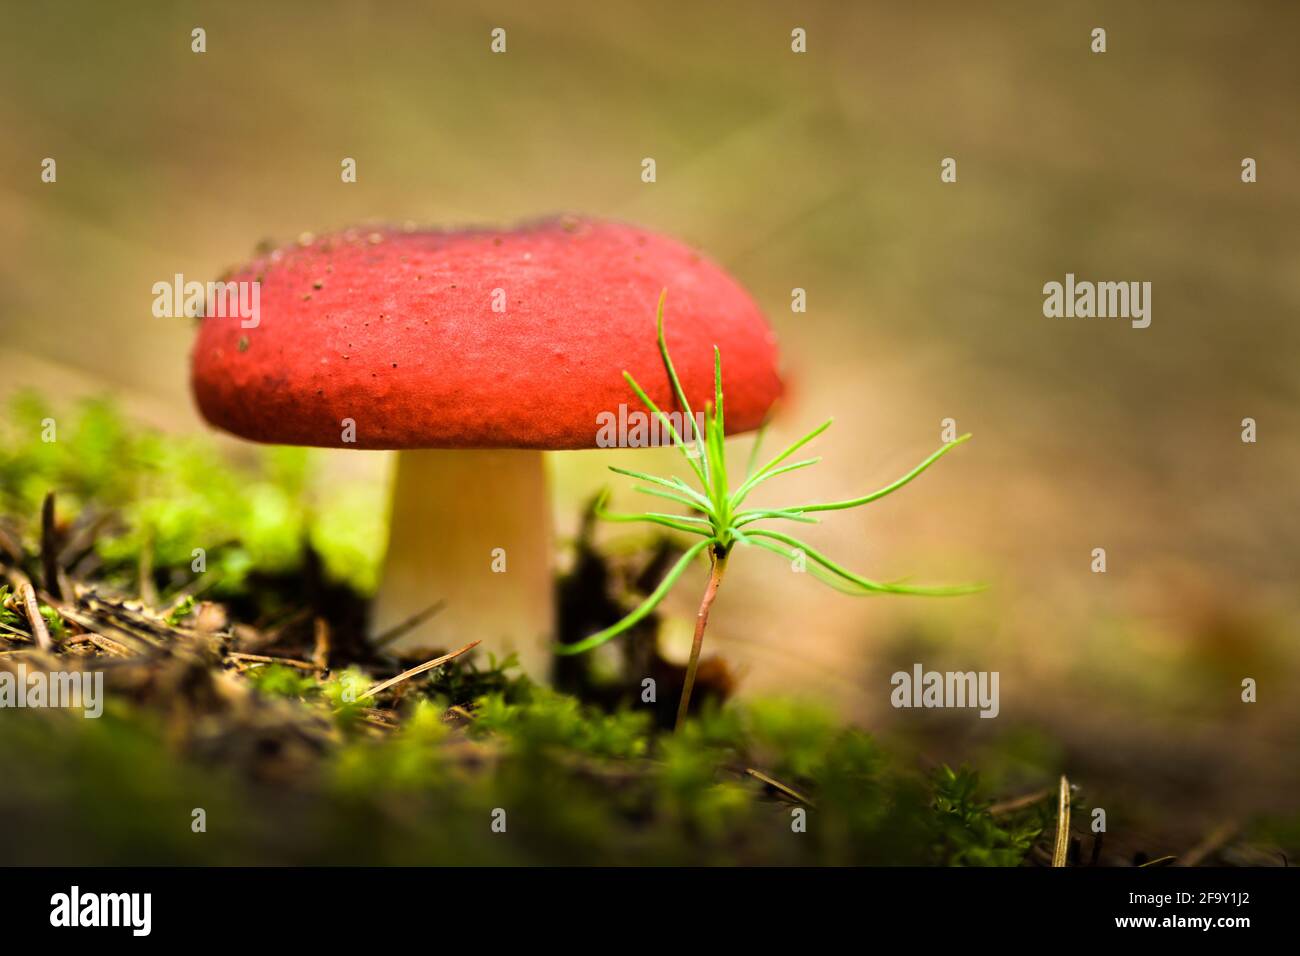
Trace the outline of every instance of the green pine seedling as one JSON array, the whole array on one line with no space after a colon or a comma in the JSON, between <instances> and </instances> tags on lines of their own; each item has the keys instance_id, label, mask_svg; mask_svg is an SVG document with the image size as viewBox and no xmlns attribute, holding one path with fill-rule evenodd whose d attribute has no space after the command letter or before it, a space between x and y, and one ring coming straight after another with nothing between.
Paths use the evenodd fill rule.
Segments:
<instances>
[{"instance_id":1,"label":"green pine seedling","mask_svg":"<svg viewBox=\"0 0 1300 956\"><path fill-rule=\"evenodd\" d=\"M950 596L982 591L982 585L927 587L873 581L852 572L793 535L757 525L774 520L818 524L810 513L851 509L877 500L903 487L958 445L972 437L967 434L941 447L903 477L868 495L853 499L780 508L742 509L747 496L757 487L770 479L819 463L816 457L785 464L790 457L829 428L831 420L822 423L762 466L755 468L766 424L758 432L743 479L733 491L729 482L724 445L724 403L720 352L714 346L715 390L713 403L706 403L703 436L687 424L696 420L666 347L663 320L666 288L658 301L657 338L661 357L684 417L683 422L688 435L695 431L690 444L627 371L622 373L637 396L666 429L700 483L699 491L675 476L663 477L612 466L611 471L648 483L635 490L691 508L691 516L659 512L613 513L606 510L607 489L596 505L596 515L608 521L649 523L700 537L686 551L645 601L614 625L577 642L556 646L557 654L574 655L589 651L630 629L654 610L696 558L708 551L712 572L698 612L692 648L675 724L680 730L688 712L708 616L735 545L761 547L791 561L804 557L813 576L837 590L853 595L896 594Z\"/></svg>"}]
</instances>

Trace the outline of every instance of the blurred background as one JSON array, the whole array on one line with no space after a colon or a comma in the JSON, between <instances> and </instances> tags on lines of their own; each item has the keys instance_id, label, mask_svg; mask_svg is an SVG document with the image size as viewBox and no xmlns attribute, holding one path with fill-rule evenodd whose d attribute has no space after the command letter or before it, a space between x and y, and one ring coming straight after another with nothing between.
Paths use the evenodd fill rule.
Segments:
<instances>
[{"instance_id":1,"label":"blurred background","mask_svg":"<svg viewBox=\"0 0 1300 956\"><path fill-rule=\"evenodd\" d=\"M707 647L738 667L741 693L811 694L882 735L913 741L920 759L1059 765L1101 783L1101 800L1140 801L1192 832L1254 812L1294 814L1300 722L1300 441L1300 295L1299 58L1300 7L1283 3L884 4L774 3L539 4L503 1L449 5L362 3L6 4L0 98L0 395L32 387L56 402L109 393L133 416L174 433L205 432L188 396L189 322L152 317L152 284L180 273L206 281L251 255L256 244L362 223L505 224L561 210L630 220L685 239L734 273L766 310L782 342L792 393L772 431L775 444L834 414L837 423L815 448L825 463L790 476L760 500L776 504L859 495L900 475L938 446L945 417L976 437L902 493L809 530L807 538L865 575L936 583L987 580L987 594L955 600L857 600L831 592L763 551L740 554L716 607ZM890 709L888 675L912 666L1001 672L1001 715ZM1070 272L1083 279L1151 281L1153 324L1044 318L1042 286ZM372 555L381 554L387 455L314 451L312 481L322 511L343 494L370 501ZM590 452L554 456L554 522L563 537L612 463L670 467L667 454ZM704 581L702 568L673 597L684 635ZM492 28L507 29L508 53L489 53ZM1259 703L1240 703L1244 677L1259 682ZM1258 161L1258 184L1241 183L1242 158ZM57 159L58 183L40 182L42 158ZM342 158L357 159L358 182L340 183ZM1090 30L1107 29L1107 53L1090 52ZM957 159L957 183L939 182L943 158ZM792 28L807 30L807 54L791 53ZM1258 443L1241 442L1242 418L1258 421ZM657 183L640 182L642 158L657 160ZM792 288L807 290L807 313L791 313ZM207 53L190 52L193 28L207 30ZM1107 549L1108 573L1089 570L1096 547Z\"/></svg>"}]
</instances>

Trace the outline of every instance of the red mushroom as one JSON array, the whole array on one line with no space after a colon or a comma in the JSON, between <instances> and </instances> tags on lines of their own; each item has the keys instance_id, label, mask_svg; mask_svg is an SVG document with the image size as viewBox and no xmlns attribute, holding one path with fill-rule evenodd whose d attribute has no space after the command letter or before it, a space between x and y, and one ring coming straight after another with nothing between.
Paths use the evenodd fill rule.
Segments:
<instances>
[{"instance_id":1,"label":"red mushroom","mask_svg":"<svg viewBox=\"0 0 1300 956\"><path fill-rule=\"evenodd\" d=\"M668 342L688 399L698 408L711 396L714 345L728 361L728 431L757 427L781 389L774 336L750 296L717 266L672 239L629 225L565 217L506 231L348 231L277 250L234 272L227 280L260 282L260 314L254 323L215 317L203 319L192 356L192 383L199 409L210 423L253 441L314 446L399 450L386 559L372 627L377 634L443 598L447 609L401 641L426 646L480 637L498 653L516 649L527 672L544 678L553 626L551 537L542 451L599 447L602 428L623 407L643 413L622 376L629 370L663 409L676 408L656 345L654 311L661 289L669 290Z\"/></svg>"}]
</instances>

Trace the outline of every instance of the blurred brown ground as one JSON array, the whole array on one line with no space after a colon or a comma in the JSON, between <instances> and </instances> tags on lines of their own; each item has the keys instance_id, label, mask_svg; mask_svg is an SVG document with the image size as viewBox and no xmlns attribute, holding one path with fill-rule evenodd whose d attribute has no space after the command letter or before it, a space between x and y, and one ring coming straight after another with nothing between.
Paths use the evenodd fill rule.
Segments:
<instances>
[{"instance_id":1,"label":"blurred brown ground","mask_svg":"<svg viewBox=\"0 0 1300 956\"><path fill-rule=\"evenodd\" d=\"M743 553L715 609L709 646L743 667L746 691L813 693L871 727L919 732L929 757L960 760L1012 728L1035 728L1073 771L1194 806L1207 817L1295 807L1300 549L1300 387L1295 370L1300 341L1299 58L1300 7L1288 3L888 4L543 4L493 2L446 7L371 3L179 4L157 9L69 3L6 7L0 97L0 390L32 384L57 397L112 391L139 417L181 431L202 429L187 397L188 325L150 317L151 283L178 273L206 279L251 253L254 243L366 221L507 222L564 209L633 220L686 238L740 276L769 312L785 347L794 388L773 442L835 415L820 467L788 477L773 503L861 493L897 476L936 446L946 416L976 438L903 493L863 511L836 515L807 536L867 575L934 581L988 580L988 594L956 601L854 600L827 591L765 553ZM889 709L887 675L918 660L930 668L1000 670L1003 716L994 722ZM1153 325L1044 319L1040 287L1064 276L1153 282ZM657 454L588 453L556 458L556 523L565 531L611 461L647 465ZM382 455L321 454L322 482L371 479L382 502ZM703 571L678 594L673 610L689 617ZM507 27L509 53L489 55L488 32ZM1237 702L1244 676L1260 681L1259 704ZM809 53L789 53L791 27L808 29ZM1091 548L1107 548L1110 572L1089 574ZM339 183L341 157L358 159L358 184ZM958 159L958 184L940 185L939 161ZM58 158L58 185L38 181L44 156ZM1259 161L1259 184L1239 182L1243 156ZM658 183L639 183L641 157L657 158ZM1092 27L1108 29L1108 53L1088 52ZM808 289L808 314L790 314L793 286ZM191 27L207 29L208 53L189 52ZM1260 422L1257 445L1238 438L1244 416Z\"/></svg>"}]
</instances>

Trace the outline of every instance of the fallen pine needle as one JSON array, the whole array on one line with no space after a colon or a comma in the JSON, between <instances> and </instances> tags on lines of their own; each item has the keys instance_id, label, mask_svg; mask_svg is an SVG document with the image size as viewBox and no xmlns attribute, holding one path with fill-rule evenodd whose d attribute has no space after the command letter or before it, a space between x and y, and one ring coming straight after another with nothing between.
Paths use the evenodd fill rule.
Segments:
<instances>
[{"instance_id":1,"label":"fallen pine needle","mask_svg":"<svg viewBox=\"0 0 1300 956\"><path fill-rule=\"evenodd\" d=\"M40 613L39 605L34 588L30 580L20 572L14 571L12 577L16 580L18 595L23 604L31 631L39 647L43 650L52 650L54 645L43 617Z\"/></svg>"},{"instance_id":2,"label":"fallen pine needle","mask_svg":"<svg viewBox=\"0 0 1300 956\"><path fill-rule=\"evenodd\" d=\"M120 643L92 632L88 632L74 636L65 642L67 646L73 646L81 644L89 644L112 656L128 658L134 656L131 649Z\"/></svg>"},{"instance_id":3,"label":"fallen pine needle","mask_svg":"<svg viewBox=\"0 0 1300 956\"><path fill-rule=\"evenodd\" d=\"M994 816L998 816L1027 808L1050 796L1052 792L1050 788L1045 788L1022 796L1009 799L993 805L989 809L989 813Z\"/></svg>"},{"instance_id":4,"label":"fallen pine needle","mask_svg":"<svg viewBox=\"0 0 1300 956\"><path fill-rule=\"evenodd\" d=\"M1198 866L1207 858L1234 837L1240 826L1234 821L1230 820L1222 823L1213 830L1201 843L1185 854L1179 865L1187 867Z\"/></svg>"},{"instance_id":5,"label":"fallen pine needle","mask_svg":"<svg viewBox=\"0 0 1300 956\"><path fill-rule=\"evenodd\" d=\"M360 695L358 699L375 695L401 682L442 665L474 648L481 642L476 640L459 649L429 661L403 672L392 678L374 685Z\"/></svg>"},{"instance_id":6,"label":"fallen pine needle","mask_svg":"<svg viewBox=\"0 0 1300 956\"><path fill-rule=\"evenodd\" d=\"M747 768L745 772L749 775L789 797L810 807L816 808L811 799L785 784L754 768Z\"/></svg>"},{"instance_id":7,"label":"fallen pine needle","mask_svg":"<svg viewBox=\"0 0 1300 956\"><path fill-rule=\"evenodd\" d=\"M1051 866L1056 867L1065 867L1069 847L1070 799L1070 787L1067 777L1063 774L1060 779L1058 806L1058 817L1055 844Z\"/></svg>"},{"instance_id":8,"label":"fallen pine needle","mask_svg":"<svg viewBox=\"0 0 1300 956\"><path fill-rule=\"evenodd\" d=\"M228 659L238 662L273 664L279 664L304 670L313 671L318 670L317 666L312 663L296 659L241 652L232 652L227 655Z\"/></svg>"},{"instance_id":9,"label":"fallen pine needle","mask_svg":"<svg viewBox=\"0 0 1300 956\"><path fill-rule=\"evenodd\" d=\"M440 600L402 621L393 627L373 638L372 643L373 648L377 650L395 641L429 619L441 612L446 606L445 600Z\"/></svg>"}]
</instances>

